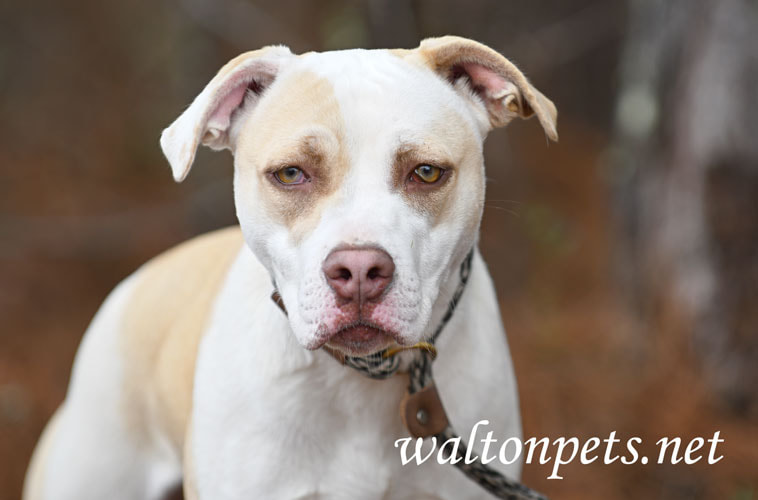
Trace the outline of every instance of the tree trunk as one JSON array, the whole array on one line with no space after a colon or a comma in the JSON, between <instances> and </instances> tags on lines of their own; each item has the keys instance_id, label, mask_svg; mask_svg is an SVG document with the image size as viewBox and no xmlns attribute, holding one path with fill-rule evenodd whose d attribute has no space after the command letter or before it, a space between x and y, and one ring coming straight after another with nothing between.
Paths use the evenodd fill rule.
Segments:
<instances>
[{"instance_id":1,"label":"tree trunk","mask_svg":"<svg viewBox=\"0 0 758 500\"><path fill-rule=\"evenodd\" d=\"M639 0L630 2L630 27L621 65L621 84L616 113L615 184L623 233L624 270L645 316L659 318L673 312L683 320L712 387L737 411L758 411L758 214L758 6L748 0L677 0L673 1Z\"/></svg>"}]
</instances>

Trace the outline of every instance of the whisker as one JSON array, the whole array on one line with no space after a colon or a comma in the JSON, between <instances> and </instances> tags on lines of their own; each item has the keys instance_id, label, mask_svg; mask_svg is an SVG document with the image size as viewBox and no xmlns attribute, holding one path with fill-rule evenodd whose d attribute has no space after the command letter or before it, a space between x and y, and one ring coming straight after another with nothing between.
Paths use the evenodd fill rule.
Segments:
<instances>
[{"instance_id":1,"label":"whisker","mask_svg":"<svg viewBox=\"0 0 758 500\"><path fill-rule=\"evenodd\" d=\"M504 207L500 207L495 205L491 205L485 204L485 208L490 208L500 210L520 218L521 214L513 210Z\"/></svg>"},{"instance_id":2,"label":"whisker","mask_svg":"<svg viewBox=\"0 0 758 500\"><path fill-rule=\"evenodd\" d=\"M516 204L521 205L525 204L523 203L525 202L515 200L505 199L489 199L486 201L493 202L503 202Z\"/></svg>"}]
</instances>

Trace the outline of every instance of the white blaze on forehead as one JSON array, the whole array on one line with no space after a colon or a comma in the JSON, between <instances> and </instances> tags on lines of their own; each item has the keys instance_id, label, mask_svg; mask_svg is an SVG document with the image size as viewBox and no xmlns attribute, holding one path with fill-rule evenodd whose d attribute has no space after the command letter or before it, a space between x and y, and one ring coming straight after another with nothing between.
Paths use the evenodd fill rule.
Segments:
<instances>
[{"instance_id":1,"label":"white blaze on forehead","mask_svg":"<svg viewBox=\"0 0 758 500\"><path fill-rule=\"evenodd\" d=\"M383 141L394 138L400 129L407 132L417 132L419 141L431 130L439 129L440 122L448 120L452 112L459 117L458 123L448 123L450 127L463 127L482 140L483 136L477 125L470 108L449 83L444 81L430 70L407 61L386 50L365 50L357 49L336 52L314 53L304 56L298 65L330 81L339 104L347 133L347 146L353 151L359 147L363 149L372 144L383 148L385 156L390 152Z\"/></svg>"}]
</instances>

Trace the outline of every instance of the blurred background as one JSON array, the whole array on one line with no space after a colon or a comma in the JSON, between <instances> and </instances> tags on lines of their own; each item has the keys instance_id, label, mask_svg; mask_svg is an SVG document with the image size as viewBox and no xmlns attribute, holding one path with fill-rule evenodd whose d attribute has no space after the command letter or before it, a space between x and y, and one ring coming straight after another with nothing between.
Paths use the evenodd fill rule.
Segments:
<instances>
[{"instance_id":1,"label":"blurred background","mask_svg":"<svg viewBox=\"0 0 758 500\"><path fill-rule=\"evenodd\" d=\"M524 482L558 499L758 499L758 68L758 3L749 0L511 1L394 0L316 1L188 0L111 2L34 0L0 5L0 499L18 499L27 461L43 425L64 396L74 353L86 326L109 290L151 256L196 234L234 223L231 155L202 150L187 182L175 184L157 143L159 135L226 61L244 50L281 42L298 52L356 47L415 47L421 38L454 33L484 42L513 60L559 108L560 143L550 145L534 119L493 132L487 141L488 195L480 245L495 279L519 381L526 436L606 437L613 429L623 441L635 435L644 439L643 454L655 456L654 442L662 436L709 437L721 430L723 460L716 465L613 465L573 463L562 468L565 479L548 481L551 464L525 466Z\"/></svg>"}]
</instances>

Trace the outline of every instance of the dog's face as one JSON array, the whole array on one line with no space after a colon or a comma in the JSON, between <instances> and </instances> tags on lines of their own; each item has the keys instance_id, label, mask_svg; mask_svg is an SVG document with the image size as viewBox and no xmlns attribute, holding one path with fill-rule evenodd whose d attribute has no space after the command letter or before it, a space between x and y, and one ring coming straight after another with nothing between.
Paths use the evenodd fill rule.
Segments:
<instances>
[{"instance_id":1,"label":"dog's face","mask_svg":"<svg viewBox=\"0 0 758 500\"><path fill-rule=\"evenodd\" d=\"M367 355L393 344L412 345L431 333L430 319L434 305L451 293L443 287L475 243L484 201L483 139L491 127L503 125L515 116L537 115L549 136L555 140L555 108L502 56L476 42L452 37L427 40L416 50L347 51L294 55L280 46L242 55L226 65L181 117L165 131L161 142L179 181L185 176L199 142L215 148L231 148L235 158L235 203L245 240L270 273L287 308L290 324L299 342L310 350L326 344L352 355Z\"/></svg>"}]
</instances>

